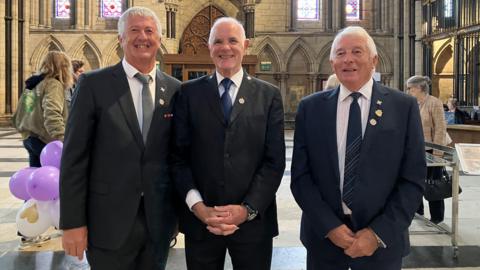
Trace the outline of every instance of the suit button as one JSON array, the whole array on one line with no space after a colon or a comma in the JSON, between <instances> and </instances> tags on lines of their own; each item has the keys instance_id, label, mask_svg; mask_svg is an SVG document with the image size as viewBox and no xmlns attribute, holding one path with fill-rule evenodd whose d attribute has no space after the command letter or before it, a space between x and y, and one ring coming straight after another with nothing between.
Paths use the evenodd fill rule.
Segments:
<instances>
[{"instance_id":1,"label":"suit button","mask_svg":"<svg viewBox=\"0 0 480 270\"><path fill-rule=\"evenodd\" d=\"M224 153L224 158L229 158L230 156L230 154L228 153Z\"/></svg>"}]
</instances>

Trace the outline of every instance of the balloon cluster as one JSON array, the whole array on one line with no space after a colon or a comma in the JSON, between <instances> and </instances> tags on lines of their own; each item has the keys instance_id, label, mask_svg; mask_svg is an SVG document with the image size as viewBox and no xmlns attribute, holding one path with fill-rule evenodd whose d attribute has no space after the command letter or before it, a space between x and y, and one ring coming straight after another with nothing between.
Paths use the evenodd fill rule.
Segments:
<instances>
[{"instance_id":1,"label":"balloon cluster","mask_svg":"<svg viewBox=\"0 0 480 270\"><path fill-rule=\"evenodd\" d=\"M61 141L52 141L43 148L40 157L41 168L34 168L30 167L19 170L10 178L9 187L13 196L26 202L20 209L17 214L16 219L17 228L20 233L25 236L30 237L38 236L44 232L51 226L59 227L59 171L63 145Z\"/></svg>"}]
</instances>

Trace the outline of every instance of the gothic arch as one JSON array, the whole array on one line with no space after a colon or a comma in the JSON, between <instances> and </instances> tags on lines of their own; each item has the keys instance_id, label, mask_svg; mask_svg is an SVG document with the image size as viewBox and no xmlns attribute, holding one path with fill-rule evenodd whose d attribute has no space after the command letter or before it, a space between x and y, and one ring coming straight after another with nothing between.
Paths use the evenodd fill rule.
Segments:
<instances>
[{"instance_id":1,"label":"gothic arch","mask_svg":"<svg viewBox=\"0 0 480 270\"><path fill-rule=\"evenodd\" d=\"M30 66L30 70L34 71L38 70L40 64L43 58L49 51L54 50L65 51L65 49L63 45L55 36L51 35L49 35L49 36L43 39L36 48L33 52L29 62Z\"/></svg>"},{"instance_id":2,"label":"gothic arch","mask_svg":"<svg viewBox=\"0 0 480 270\"><path fill-rule=\"evenodd\" d=\"M282 52L280 48L276 42L268 36L265 38L257 45L255 47L252 51L252 54L255 55L260 56L262 53L269 52L275 62L273 66L277 66L275 72L279 72L283 70L284 70L285 63L283 63L282 59L284 59L283 56Z\"/></svg>"},{"instance_id":3,"label":"gothic arch","mask_svg":"<svg viewBox=\"0 0 480 270\"><path fill-rule=\"evenodd\" d=\"M185 6L182 10L182 18L191 18L188 20L179 20L178 25L178 30L177 28L178 33L184 33L193 18L203 10L211 5L221 10L224 15L227 16L233 17L238 19L240 8L230 0L217 0L213 1L209 0L188 1L188 9ZM183 1L182 5L186 5L187 3Z\"/></svg>"},{"instance_id":4,"label":"gothic arch","mask_svg":"<svg viewBox=\"0 0 480 270\"><path fill-rule=\"evenodd\" d=\"M113 65L117 63L121 60L123 56L123 52L121 48L117 37L116 37L110 41L108 45L107 45L103 55L104 55L103 60L102 66L108 66Z\"/></svg>"},{"instance_id":5,"label":"gothic arch","mask_svg":"<svg viewBox=\"0 0 480 270\"><path fill-rule=\"evenodd\" d=\"M381 45L376 44L377 53L378 57L378 63L375 71L384 74L388 74L393 75L392 66L392 62L388 55L385 52L385 51Z\"/></svg>"},{"instance_id":6,"label":"gothic arch","mask_svg":"<svg viewBox=\"0 0 480 270\"><path fill-rule=\"evenodd\" d=\"M330 52L333 41L333 40L325 44L321 49L317 55L315 59L316 59L318 68L318 73L328 75L326 74L330 74L334 71L331 70L330 61Z\"/></svg>"},{"instance_id":7,"label":"gothic arch","mask_svg":"<svg viewBox=\"0 0 480 270\"><path fill-rule=\"evenodd\" d=\"M70 55L72 59L82 59L86 60L86 69L96 69L101 67L102 59L101 51L98 48L93 40L87 35L83 35L75 44L70 51Z\"/></svg>"},{"instance_id":8,"label":"gothic arch","mask_svg":"<svg viewBox=\"0 0 480 270\"><path fill-rule=\"evenodd\" d=\"M315 55L313 49L307 44L303 38L299 38L294 41L285 54L285 59L287 59L286 66L285 70L288 70L288 66L291 60L292 56L299 52L302 54L307 63L307 72L314 72L314 70L312 56Z\"/></svg>"}]
</instances>

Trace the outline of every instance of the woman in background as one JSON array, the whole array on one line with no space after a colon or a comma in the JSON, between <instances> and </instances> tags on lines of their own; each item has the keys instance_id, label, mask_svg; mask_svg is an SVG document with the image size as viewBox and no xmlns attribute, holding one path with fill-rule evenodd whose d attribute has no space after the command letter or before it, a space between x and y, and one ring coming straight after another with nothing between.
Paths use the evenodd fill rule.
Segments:
<instances>
[{"instance_id":1,"label":"woman in background","mask_svg":"<svg viewBox=\"0 0 480 270\"><path fill-rule=\"evenodd\" d=\"M446 124L443 106L443 103L436 97L429 95L429 87L431 80L426 76L420 76L416 75L408 79L406 83L408 93L416 98L419 106L420 111L424 137L425 141L441 145L445 145L446 141ZM430 219L433 223L437 224L443 221L445 207L444 200L439 200L437 201L429 201L430 215ZM427 172L427 179L440 179L442 176L442 167L428 167ZM423 201L417 211L417 214L424 215ZM434 152L433 155L440 155Z\"/></svg>"}]
</instances>

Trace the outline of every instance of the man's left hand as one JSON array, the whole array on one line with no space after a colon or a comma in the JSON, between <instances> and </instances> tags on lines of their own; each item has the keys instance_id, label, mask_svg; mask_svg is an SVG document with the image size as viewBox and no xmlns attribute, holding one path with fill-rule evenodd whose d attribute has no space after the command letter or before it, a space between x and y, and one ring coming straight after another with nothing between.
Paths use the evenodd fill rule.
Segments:
<instances>
[{"instance_id":1,"label":"man's left hand","mask_svg":"<svg viewBox=\"0 0 480 270\"><path fill-rule=\"evenodd\" d=\"M365 228L357 232L354 237L355 239L353 243L349 248L344 251L346 255L350 256L352 258L356 258L366 256L370 256L374 254L378 247L377 239L373 231L369 228Z\"/></svg>"}]
</instances>

